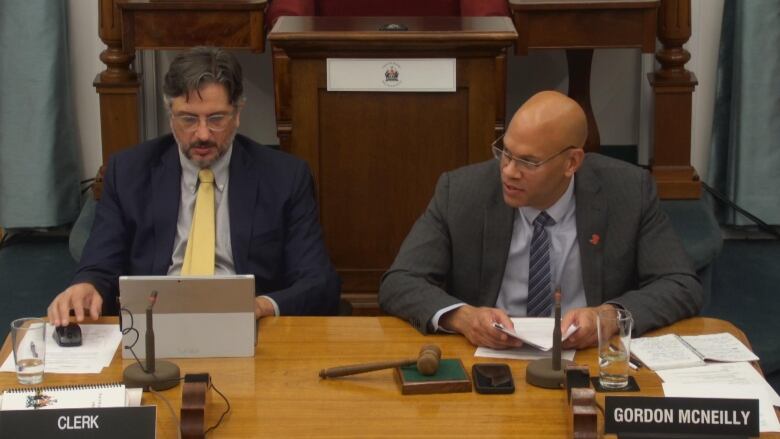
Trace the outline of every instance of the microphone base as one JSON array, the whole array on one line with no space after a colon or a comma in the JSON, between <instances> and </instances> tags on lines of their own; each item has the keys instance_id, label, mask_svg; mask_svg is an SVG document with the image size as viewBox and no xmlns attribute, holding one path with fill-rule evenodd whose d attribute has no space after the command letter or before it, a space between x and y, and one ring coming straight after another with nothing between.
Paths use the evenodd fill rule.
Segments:
<instances>
[{"instance_id":1,"label":"microphone base","mask_svg":"<svg viewBox=\"0 0 780 439\"><path fill-rule=\"evenodd\" d=\"M155 373L148 373L144 371L140 364L136 363L130 365L123 371L123 381L126 387L131 388L141 388L145 391L149 391L150 388L157 391L169 389L179 385L180 379L180 370L178 366L172 362L161 360L155 360Z\"/></svg>"},{"instance_id":2,"label":"microphone base","mask_svg":"<svg viewBox=\"0 0 780 439\"><path fill-rule=\"evenodd\" d=\"M561 389L565 387L565 368L573 362L561 358L561 365L560 370L553 370L552 358L545 358L536 360L529 362L526 371L526 382L537 387Z\"/></svg>"}]
</instances>

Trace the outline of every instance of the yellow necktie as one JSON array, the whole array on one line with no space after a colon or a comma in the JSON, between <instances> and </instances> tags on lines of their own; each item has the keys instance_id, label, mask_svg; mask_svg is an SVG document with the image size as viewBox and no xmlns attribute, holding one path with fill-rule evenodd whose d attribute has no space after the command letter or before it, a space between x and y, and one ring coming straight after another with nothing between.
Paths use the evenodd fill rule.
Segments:
<instances>
[{"instance_id":1,"label":"yellow necktie","mask_svg":"<svg viewBox=\"0 0 780 439\"><path fill-rule=\"evenodd\" d=\"M215 220L214 197L214 175L210 169L201 169L199 173L199 187L197 193L192 223L181 273L183 275L213 275L215 263Z\"/></svg>"}]
</instances>

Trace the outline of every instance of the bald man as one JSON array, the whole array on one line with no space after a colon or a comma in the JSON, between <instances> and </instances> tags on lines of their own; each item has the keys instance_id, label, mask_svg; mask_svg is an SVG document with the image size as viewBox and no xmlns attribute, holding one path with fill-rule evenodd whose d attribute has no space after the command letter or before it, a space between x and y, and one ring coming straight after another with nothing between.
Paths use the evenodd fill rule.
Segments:
<instances>
[{"instance_id":1,"label":"bald man","mask_svg":"<svg viewBox=\"0 0 780 439\"><path fill-rule=\"evenodd\" d=\"M534 95L515 113L503 137L492 144L495 160L464 167L440 176L432 201L411 230L390 270L383 276L379 296L381 309L407 320L422 333L445 332L461 333L474 345L501 348L515 347L521 343L493 327L494 322L513 327L510 317L552 316L552 292L560 287L563 312L562 328L575 325L579 328L564 344L564 348L584 348L596 345L596 313L601 309L625 308L633 314L635 336L700 312L703 289L681 244L664 212L660 209L654 183L647 170L596 154L585 154L583 148L587 135L586 115L577 103L559 92L547 91Z\"/></svg>"}]
</instances>

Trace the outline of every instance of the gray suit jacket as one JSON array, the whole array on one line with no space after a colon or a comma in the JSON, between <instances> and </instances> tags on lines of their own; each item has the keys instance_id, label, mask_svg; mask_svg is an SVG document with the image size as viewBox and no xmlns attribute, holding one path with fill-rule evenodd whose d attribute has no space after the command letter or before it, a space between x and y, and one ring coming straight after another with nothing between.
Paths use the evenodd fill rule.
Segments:
<instances>
[{"instance_id":1,"label":"gray suit jacket","mask_svg":"<svg viewBox=\"0 0 780 439\"><path fill-rule=\"evenodd\" d=\"M596 306L609 300L627 309L635 316L635 336L698 313L703 299L702 288L690 261L664 212L660 209L654 182L648 172L636 166L595 154L586 154L584 163L575 175L576 222L584 289L588 306ZM404 242L394 263L382 279L378 301L382 309L407 320L424 334L432 329L428 323L439 309L462 302L477 306L495 307L508 255L516 210L503 202L498 161L491 160L443 174L438 181L434 196L426 211L417 221Z\"/></svg>"}]
</instances>

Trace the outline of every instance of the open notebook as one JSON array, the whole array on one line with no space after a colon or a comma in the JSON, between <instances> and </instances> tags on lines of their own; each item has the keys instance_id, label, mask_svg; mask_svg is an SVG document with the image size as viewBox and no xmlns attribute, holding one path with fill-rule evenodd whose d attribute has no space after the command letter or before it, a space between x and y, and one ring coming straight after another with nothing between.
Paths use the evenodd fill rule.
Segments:
<instances>
[{"instance_id":1,"label":"open notebook","mask_svg":"<svg viewBox=\"0 0 780 439\"><path fill-rule=\"evenodd\" d=\"M734 336L726 332L722 333L691 336L681 336L674 334L652 337L643 337L632 340L630 345L631 353L653 371L700 366L706 365L706 361L729 362L758 361L758 357L752 352Z\"/></svg>"}]
</instances>

